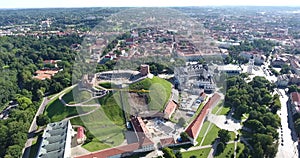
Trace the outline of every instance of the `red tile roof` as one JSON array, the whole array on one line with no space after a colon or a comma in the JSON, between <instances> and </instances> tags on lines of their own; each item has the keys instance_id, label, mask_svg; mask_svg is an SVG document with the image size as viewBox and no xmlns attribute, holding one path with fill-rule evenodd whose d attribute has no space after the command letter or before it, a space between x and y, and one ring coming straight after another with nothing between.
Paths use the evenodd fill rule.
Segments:
<instances>
[{"instance_id":1,"label":"red tile roof","mask_svg":"<svg viewBox=\"0 0 300 158\"><path fill-rule=\"evenodd\" d=\"M95 152L85 155L74 157L77 158L106 158L112 156L121 154L134 151L135 150L139 149L139 143L132 143L134 144L130 144L114 148L105 149L97 152Z\"/></svg>"},{"instance_id":2,"label":"red tile roof","mask_svg":"<svg viewBox=\"0 0 300 158\"><path fill-rule=\"evenodd\" d=\"M37 76L33 76L34 79L43 80L49 78L47 79L51 79L52 76L48 74L40 74Z\"/></svg>"},{"instance_id":3,"label":"red tile roof","mask_svg":"<svg viewBox=\"0 0 300 158\"><path fill-rule=\"evenodd\" d=\"M205 92L201 92L200 95L200 97L205 98L206 97L206 93Z\"/></svg>"},{"instance_id":4,"label":"red tile roof","mask_svg":"<svg viewBox=\"0 0 300 158\"><path fill-rule=\"evenodd\" d=\"M173 113L177 107L177 104L173 101L171 100L166 107L164 111L165 114L167 118L170 118Z\"/></svg>"},{"instance_id":5,"label":"red tile roof","mask_svg":"<svg viewBox=\"0 0 300 158\"><path fill-rule=\"evenodd\" d=\"M173 137L170 138L160 139L160 143L162 147L164 147L168 145L171 145L176 143Z\"/></svg>"},{"instance_id":6,"label":"red tile roof","mask_svg":"<svg viewBox=\"0 0 300 158\"><path fill-rule=\"evenodd\" d=\"M154 144L149 138L150 136L151 138L151 136L145 124L141 118L142 117L131 116L131 122L134 127L136 133L138 138L139 143L141 147Z\"/></svg>"},{"instance_id":7,"label":"red tile roof","mask_svg":"<svg viewBox=\"0 0 300 158\"><path fill-rule=\"evenodd\" d=\"M85 138L84 137L84 131L83 126L82 128L81 126L77 128L77 139Z\"/></svg>"},{"instance_id":8,"label":"red tile roof","mask_svg":"<svg viewBox=\"0 0 300 158\"><path fill-rule=\"evenodd\" d=\"M298 102L296 103L300 104L300 93L296 92L292 92L291 95L292 102Z\"/></svg>"},{"instance_id":9,"label":"red tile roof","mask_svg":"<svg viewBox=\"0 0 300 158\"><path fill-rule=\"evenodd\" d=\"M220 101L221 97L219 94L215 93L208 101L204 106L200 113L198 115L192 123L186 128L186 132L191 138L196 139L199 133L199 131L204 120L209 111L209 110L212 106L216 104Z\"/></svg>"}]
</instances>

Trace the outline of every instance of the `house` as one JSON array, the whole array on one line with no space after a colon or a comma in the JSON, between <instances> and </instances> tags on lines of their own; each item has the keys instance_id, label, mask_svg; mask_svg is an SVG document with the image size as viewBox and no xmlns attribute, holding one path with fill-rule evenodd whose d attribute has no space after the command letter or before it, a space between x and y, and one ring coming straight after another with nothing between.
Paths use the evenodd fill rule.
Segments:
<instances>
[{"instance_id":1,"label":"house","mask_svg":"<svg viewBox=\"0 0 300 158\"><path fill-rule=\"evenodd\" d=\"M286 64L288 63L288 59L284 57L278 57L274 59L273 59L271 63L272 66L277 67L281 67Z\"/></svg>"},{"instance_id":2,"label":"house","mask_svg":"<svg viewBox=\"0 0 300 158\"><path fill-rule=\"evenodd\" d=\"M173 137L168 137L170 138L166 138L160 139L160 144L162 148L167 147L171 147L175 145L176 143Z\"/></svg>"},{"instance_id":3,"label":"house","mask_svg":"<svg viewBox=\"0 0 300 158\"><path fill-rule=\"evenodd\" d=\"M134 39L132 38L128 38L128 40L127 38L125 42L126 44L127 45L133 45L134 43Z\"/></svg>"},{"instance_id":4,"label":"house","mask_svg":"<svg viewBox=\"0 0 300 158\"><path fill-rule=\"evenodd\" d=\"M34 73L37 75L33 76L34 79L43 80L47 79L51 79L51 77L58 73L58 72L62 70L49 70L46 69L42 70L38 70Z\"/></svg>"},{"instance_id":5,"label":"house","mask_svg":"<svg viewBox=\"0 0 300 158\"><path fill-rule=\"evenodd\" d=\"M131 122L133 126L133 128L135 132L138 139L138 141L140 145L139 152L144 152L154 150L154 143L150 140L151 136L151 135L146 126L141 117L133 116L131 116Z\"/></svg>"},{"instance_id":6,"label":"house","mask_svg":"<svg viewBox=\"0 0 300 158\"><path fill-rule=\"evenodd\" d=\"M39 158L57 157L64 158L70 158L71 156L71 140L74 135L74 132L71 125L70 121L63 121L59 122L56 122L48 124L44 131L43 135L42 136L42 141L39 148L38 153L36 157Z\"/></svg>"},{"instance_id":7,"label":"house","mask_svg":"<svg viewBox=\"0 0 300 158\"><path fill-rule=\"evenodd\" d=\"M290 103L292 104L290 104L292 111L292 113L293 115L300 112L300 93L296 92L292 92L290 95Z\"/></svg>"},{"instance_id":8,"label":"house","mask_svg":"<svg viewBox=\"0 0 300 158\"><path fill-rule=\"evenodd\" d=\"M203 108L194 120L189 124L185 130L185 132L189 135L190 139L191 140L193 145L195 145L199 142L196 141L200 131L202 125L211 107L213 107L220 101L221 97L219 94L215 93L208 101L204 106Z\"/></svg>"},{"instance_id":9,"label":"house","mask_svg":"<svg viewBox=\"0 0 300 158\"><path fill-rule=\"evenodd\" d=\"M229 75L239 75L242 71L241 67L237 65L229 64L227 65L222 65L218 66L218 71L222 72L220 73L225 73Z\"/></svg>"},{"instance_id":10,"label":"house","mask_svg":"<svg viewBox=\"0 0 300 158\"><path fill-rule=\"evenodd\" d=\"M290 79L290 83L293 84L300 84L300 76L295 74L289 74Z\"/></svg>"},{"instance_id":11,"label":"house","mask_svg":"<svg viewBox=\"0 0 300 158\"><path fill-rule=\"evenodd\" d=\"M279 86L284 87L288 85L290 81L289 76L285 74L283 75L281 75L277 77L276 85L277 84Z\"/></svg>"},{"instance_id":12,"label":"house","mask_svg":"<svg viewBox=\"0 0 300 158\"><path fill-rule=\"evenodd\" d=\"M264 55L260 52L242 52L241 51L240 56L245 58L249 60L250 59L254 59L254 63L257 64L263 64L266 59L266 56Z\"/></svg>"},{"instance_id":13,"label":"house","mask_svg":"<svg viewBox=\"0 0 300 158\"><path fill-rule=\"evenodd\" d=\"M200 95L199 99L200 99L202 103L204 101L206 97L206 93L205 92L201 92Z\"/></svg>"},{"instance_id":14,"label":"house","mask_svg":"<svg viewBox=\"0 0 300 158\"><path fill-rule=\"evenodd\" d=\"M175 111L177 107L177 104L172 100L170 101L169 102L164 111L165 117L166 119L170 119L172 115Z\"/></svg>"},{"instance_id":15,"label":"house","mask_svg":"<svg viewBox=\"0 0 300 158\"><path fill-rule=\"evenodd\" d=\"M77 128L77 144L83 144L86 138L85 134L84 133L84 128L80 126L80 127Z\"/></svg>"},{"instance_id":16,"label":"house","mask_svg":"<svg viewBox=\"0 0 300 158\"><path fill-rule=\"evenodd\" d=\"M290 61L291 67L294 72L298 75L300 75L300 65L298 60L296 59L294 59Z\"/></svg>"}]
</instances>

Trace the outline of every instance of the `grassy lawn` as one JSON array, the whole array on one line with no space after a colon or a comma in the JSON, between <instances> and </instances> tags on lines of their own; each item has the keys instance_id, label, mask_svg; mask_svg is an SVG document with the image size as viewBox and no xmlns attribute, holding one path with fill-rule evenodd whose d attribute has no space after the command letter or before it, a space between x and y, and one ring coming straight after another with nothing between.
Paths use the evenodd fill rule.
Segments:
<instances>
[{"instance_id":1,"label":"grassy lawn","mask_svg":"<svg viewBox=\"0 0 300 158\"><path fill-rule=\"evenodd\" d=\"M230 158L233 153L234 155L234 143L230 143L232 144L227 144L224 150L220 155L216 156L213 157L217 158L228 158L226 157Z\"/></svg>"},{"instance_id":2,"label":"grassy lawn","mask_svg":"<svg viewBox=\"0 0 300 158\"><path fill-rule=\"evenodd\" d=\"M107 82L101 82L103 83L99 83L98 85L107 89L115 88L117 86L113 83Z\"/></svg>"},{"instance_id":3,"label":"grassy lawn","mask_svg":"<svg viewBox=\"0 0 300 158\"><path fill-rule=\"evenodd\" d=\"M60 121L67 117L73 116L78 114L76 107L68 107L63 105L57 97L54 101L47 105L47 106L44 113L46 115L51 119L51 122L55 122Z\"/></svg>"},{"instance_id":4,"label":"grassy lawn","mask_svg":"<svg viewBox=\"0 0 300 158\"><path fill-rule=\"evenodd\" d=\"M234 140L236 137L235 133L231 131L229 133L231 137L230 141L234 141Z\"/></svg>"},{"instance_id":5,"label":"grassy lawn","mask_svg":"<svg viewBox=\"0 0 300 158\"><path fill-rule=\"evenodd\" d=\"M183 158L189 158L190 156L194 156L193 155L198 157L199 158L207 158L211 149L212 148L206 148L198 150L197 150L185 152L182 153Z\"/></svg>"},{"instance_id":6,"label":"grassy lawn","mask_svg":"<svg viewBox=\"0 0 300 158\"><path fill-rule=\"evenodd\" d=\"M110 148L110 145L106 144L105 144L101 142L96 138L95 138L92 140L93 141L87 144L84 144L82 147L92 152L95 151L103 149Z\"/></svg>"},{"instance_id":7,"label":"grassy lawn","mask_svg":"<svg viewBox=\"0 0 300 158\"><path fill-rule=\"evenodd\" d=\"M132 90L140 90L144 89L146 90L150 90L150 91L148 95L149 102L148 100L150 110L163 110L164 107L168 101L171 95L171 83L165 80L155 76L151 79L147 78L143 80L136 83L130 85L129 88Z\"/></svg>"},{"instance_id":8,"label":"grassy lawn","mask_svg":"<svg viewBox=\"0 0 300 158\"><path fill-rule=\"evenodd\" d=\"M80 113L87 112L92 110L96 108L97 107L71 107L65 106L61 103L59 99L58 98L54 100L54 101L47 105L47 106L44 113L46 115L50 118L51 122L55 122L60 121L68 117L72 116L77 115Z\"/></svg>"},{"instance_id":9,"label":"grassy lawn","mask_svg":"<svg viewBox=\"0 0 300 158\"><path fill-rule=\"evenodd\" d=\"M211 112L212 114L219 115L225 115L230 111L230 107L226 107L223 105L223 101L220 103L216 106L215 106ZM218 109L219 111L217 114Z\"/></svg>"},{"instance_id":10,"label":"grassy lawn","mask_svg":"<svg viewBox=\"0 0 300 158\"><path fill-rule=\"evenodd\" d=\"M211 145L213 142L218 136L218 131L221 129L219 128L215 125L212 123L208 132L205 138L204 139L202 146L209 145ZM200 141L199 143L201 143Z\"/></svg>"},{"instance_id":11,"label":"grassy lawn","mask_svg":"<svg viewBox=\"0 0 300 158\"><path fill-rule=\"evenodd\" d=\"M205 121L202 126L199 133L197 140L198 144L196 145L200 145L201 142L208 127L210 122L209 121Z\"/></svg>"},{"instance_id":12,"label":"grassy lawn","mask_svg":"<svg viewBox=\"0 0 300 158\"><path fill-rule=\"evenodd\" d=\"M90 142L82 146L86 149L90 151L94 151L120 145L124 141L125 137L124 138L125 122L122 110L115 100L114 96L120 93L110 93L110 94L98 100L101 104L100 108L94 112L88 115L77 118L71 119L71 124L81 125L85 127L95 138ZM82 109L85 110L87 109Z\"/></svg>"},{"instance_id":13,"label":"grassy lawn","mask_svg":"<svg viewBox=\"0 0 300 158\"><path fill-rule=\"evenodd\" d=\"M110 93L104 97L100 98L99 101L99 103L103 106L101 106L107 117L117 125L122 126L125 124L124 114L123 113L120 100L120 93L116 92L118 93Z\"/></svg>"},{"instance_id":14,"label":"grassy lawn","mask_svg":"<svg viewBox=\"0 0 300 158\"><path fill-rule=\"evenodd\" d=\"M125 114L128 120L130 117L130 113L131 107L128 100L129 99L129 95L128 97L129 93L128 92L120 91L116 93L115 92L114 96L116 103L120 106L124 106L123 110L125 111ZM123 105L121 102L121 95L122 97Z\"/></svg>"},{"instance_id":15,"label":"grassy lawn","mask_svg":"<svg viewBox=\"0 0 300 158\"><path fill-rule=\"evenodd\" d=\"M99 103L97 99L93 99L85 103L82 104L84 105L88 105L99 104Z\"/></svg>"},{"instance_id":16,"label":"grassy lawn","mask_svg":"<svg viewBox=\"0 0 300 158\"><path fill-rule=\"evenodd\" d=\"M72 90L65 94L62 98L66 103L70 104L79 103L87 100L91 98L92 96L90 92L84 90L80 91L79 92L78 86L77 86L72 89ZM74 96L77 99L75 100L74 101Z\"/></svg>"},{"instance_id":17,"label":"grassy lawn","mask_svg":"<svg viewBox=\"0 0 300 158\"><path fill-rule=\"evenodd\" d=\"M71 120L71 122L81 125L85 126L86 129L90 131L91 134L95 137L92 141L92 142L88 143L83 146L86 149L90 151L94 151L102 149L119 145L125 140L123 132L125 129L125 125L121 126L119 126L113 122L116 122L112 120L111 120L108 115L104 112L103 108L98 108L100 109L94 112L89 115L83 116L79 118L75 118L74 120Z\"/></svg>"}]
</instances>

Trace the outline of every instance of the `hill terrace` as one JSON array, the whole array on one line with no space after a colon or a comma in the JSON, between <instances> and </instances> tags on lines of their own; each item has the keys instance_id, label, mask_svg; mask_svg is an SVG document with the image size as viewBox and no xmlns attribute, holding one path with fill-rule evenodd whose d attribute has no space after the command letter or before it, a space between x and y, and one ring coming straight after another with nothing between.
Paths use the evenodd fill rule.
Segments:
<instances>
[{"instance_id":1,"label":"hill terrace","mask_svg":"<svg viewBox=\"0 0 300 158\"><path fill-rule=\"evenodd\" d=\"M205 118L209 111L211 107L215 106L219 101L220 101L221 97L219 94L215 93L208 101L204 106L200 113L198 115L193 122L190 123L188 127L187 127L185 131L189 136L192 141L195 146L197 144L196 140L198 136L202 125L205 119Z\"/></svg>"}]
</instances>

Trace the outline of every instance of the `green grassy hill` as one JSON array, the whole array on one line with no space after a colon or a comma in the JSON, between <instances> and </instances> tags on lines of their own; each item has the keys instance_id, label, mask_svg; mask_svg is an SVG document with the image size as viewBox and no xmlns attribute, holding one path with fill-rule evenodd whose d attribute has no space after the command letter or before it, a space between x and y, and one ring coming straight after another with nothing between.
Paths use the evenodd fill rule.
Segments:
<instances>
[{"instance_id":1,"label":"green grassy hill","mask_svg":"<svg viewBox=\"0 0 300 158\"><path fill-rule=\"evenodd\" d=\"M149 105L149 109L152 110L157 110L161 111L163 110L171 95L171 87L172 87L171 83L161 78L155 76L151 79L147 78L143 80L130 85L129 88L132 90L142 90L142 89L146 90L150 90L150 91L147 95L147 101Z\"/></svg>"}]
</instances>

